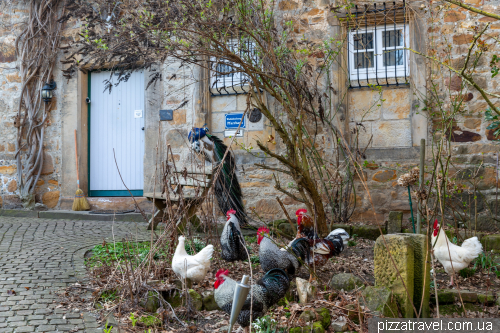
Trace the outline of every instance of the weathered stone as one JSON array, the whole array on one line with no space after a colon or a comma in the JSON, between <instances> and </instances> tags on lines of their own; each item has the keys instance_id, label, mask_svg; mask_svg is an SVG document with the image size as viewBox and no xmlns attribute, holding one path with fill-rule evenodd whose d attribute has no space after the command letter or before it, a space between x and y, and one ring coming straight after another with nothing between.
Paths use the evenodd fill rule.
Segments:
<instances>
[{"instance_id":1,"label":"weathered stone","mask_svg":"<svg viewBox=\"0 0 500 333\"><path fill-rule=\"evenodd\" d=\"M200 311L202 309L203 305L203 299L201 295L197 293L194 289L189 289L188 293L190 298L189 299L190 302L193 307L196 311Z\"/></svg>"},{"instance_id":2,"label":"weathered stone","mask_svg":"<svg viewBox=\"0 0 500 333\"><path fill-rule=\"evenodd\" d=\"M354 275L350 273L341 273L333 276L329 284L333 289L337 289L338 290L342 289L345 291L351 291L357 288L358 287L364 286L364 284L361 279Z\"/></svg>"},{"instance_id":3,"label":"weathered stone","mask_svg":"<svg viewBox=\"0 0 500 333\"><path fill-rule=\"evenodd\" d=\"M148 312L152 313L156 313L161 304L157 294L155 292L149 291L146 299L141 300L140 305L141 306Z\"/></svg>"},{"instance_id":4,"label":"weathered stone","mask_svg":"<svg viewBox=\"0 0 500 333\"><path fill-rule=\"evenodd\" d=\"M331 330L334 332L344 332L348 330L347 322L344 318L343 320L338 320L331 323Z\"/></svg>"},{"instance_id":5,"label":"weathered stone","mask_svg":"<svg viewBox=\"0 0 500 333\"><path fill-rule=\"evenodd\" d=\"M385 182L396 179L397 178L396 171L394 170L382 170L375 173L372 178L374 181L381 182Z\"/></svg>"},{"instance_id":6,"label":"weathered stone","mask_svg":"<svg viewBox=\"0 0 500 333\"><path fill-rule=\"evenodd\" d=\"M318 316L319 323L320 321L322 325L325 330L330 326L331 322L331 318L330 311L326 308L320 308L316 309Z\"/></svg>"},{"instance_id":7,"label":"weathered stone","mask_svg":"<svg viewBox=\"0 0 500 333\"><path fill-rule=\"evenodd\" d=\"M473 303L477 302L478 298L478 294L474 292L466 291L468 290L446 289L438 290L438 298L439 304L448 304L458 302L460 302L460 296L461 296L464 303ZM434 293L429 301L433 304L436 304L436 299Z\"/></svg>"},{"instance_id":8,"label":"weathered stone","mask_svg":"<svg viewBox=\"0 0 500 333\"><path fill-rule=\"evenodd\" d=\"M325 330L322 326L321 322L315 322L311 325L309 325L305 327L297 327L291 328L289 332L292 333L323 333L326 331Z\"/></svg>"},{"instance_id":9,"label":"weathered stone","mask_svg":"<svg viewBox=\"0 0 500 333\"><path fill-rule=\"evenodd\" d=\"M10 192L15 192L17 189L17 181L15 180L11 180L8 185L7 190Z\"/></svg>"},{"instance_id":10,"label":"weathered stone","mask_svg":"<svg viewBox=\"0 0 500 333\"><path fill-rule=\"evenodd\" d=\"M373 136L373 141L372 146L375 148L394 147L392 148L401 147L411 147L412 143L411 138L411 123L409 119L401 119L397 120L381 120L373 122L372 128Z\"/></svg>"},{"instance_id":11,"label":"weathered stone","mask_svg":"<svg viewBox=\"0 0 500 333\"><path fill-rule=\"evenodd\" d=\"M477 296L478 302L482 304L491 305L495 302L495 297L490 291L489 293L483 294L478 293Z\"/></svg>"},{"instance_id":12,"label":"weathered stone","mask_svg":"<svg viewBox=\"0 0 500 333\"><path fill-rule=\"evenodd\" d=\"M401 234L393 234L385 236L385 242L380 236L376 241L374 249L374 260L375 286L385 286L390 288L397 301L404 318L413 318L413 305L411 301L414 295L414 250L411 239Z\"/></svg>"},{"instance_id":13,"label":"weathered stone","mask_svg":"<svg viewBox=\"0 0 500 333\"><path fill-rule=\"evenodd\" d=\"M42 200L43 204L47 206L48 208L52 208L56 207L59 201L60 191L53 191L51 192L47 192L42 195Z\"/></svg>"},{"instance_id":14,"label":"weathered stone","mask_svg":"<svg viewBox=\"0 0 500 333\"><path fill-rule=\"evenodd\" d=\"M456 22L462 20L463 20L467 17L466 16L464 13L454 10L450 10L445 13L444 22Z\"/></svg>"},{"instance_id":15,"label":"weathered stone","mask_svg":"<svg viewBox=\"0 0 500 333\"><path fill-rule=\"evenodd\" d=\"M311 300L314 295L315 291L315 287L310 283L306 280L297 277L296 280L297 288L297 292L299 299L300 303L307 303L310 298Z\"/></svg>"},{"instance_id":16,"label":"weathered stone","mask_svg":"<svg viewBox=\"0 0 500 333\"><path fill-rule=\"evenodd\" d=\"M347 315L350 320L357 324L360 324L360 318L362 322L363 321L364 315L363 310L356 305L354 304L350 304L346 306L344 311Z\"/></svg>"},{"instance_id":17,"label":"weathered stone","mask_svg":"<svg viewBox=\"0 0 500 333\"><path fill-rule=\"evenodd\" d=\"M214 292L212 291L205 291L203 292L202 293L202 297L203 309L208 311L217 310L221 310L215 301L214 296Z\"/></svg>"},{"instance_id":18,"label":"weathered stone","mask_svg":"<svg viewBox=\"0 0 500 333\"><path fill-rule=\"evenodd\" d=\"M5 166L0 166L0 174L7 175L12 175L17 171L17 167L14 165L9 165Z\"/></svg>"},{"instance_id":19,"label":"weathered stone","mask_svg":"<svg viewBox=\"0 0 500 333\"><path fill-rule=\"evenodd\" d=\"M430 317L429 298L430 300L430 283L431 279L430 274L430 269L431 265L427 247L427 239L425 234L403 234L404 236L409 238L413 247L414 253L414 275L413 286L414 294L413 303L416 309L420 309L422 303L422 307L421 318L426 318ZM424 296L422 301L422 294Z\"/></svg>"},{"instance_id":20,"label":"weathered stone","mask_svg":"<svg viewBox=\"0 0 500 333\"><path fill-rule=\"evenodd\" d=\"M180 148L185 146L186 144L186 140L188 133L188 131L184 129L170 129L166 135L166 144L168 144L173 148Z\"/></svg>"},{"instance_id":21,"label":"weathered stone","mask_svg":"<svg viewBox=\"0 0 500 333\"><path fill-rule=\"evenodd\" d=\"M299 317L299 320L301 320L305 323L311 323L316 321L316 313L312 310L307 310L302 312Z\"/></svg>"},{"instance_id":22,"label":"weathered stone","mask_svg":"<svg viewBox=\"0 0 500 333\"><path fill-rule=\"evenodd\" d=\"M36 203L34 209L34 211L47 211L48 209L49 208L45 205L41 203Z\"/></svg>"},{"instance_id":23,"label":"weathered stone","mask_svg":"<svg viewBox=\"0 0 500 333\"><path fill-rule=\"evenodd\" d=\"M274 218L274 216L278 214L277 213L281 212L281 208L275 199L260 199L255 205L255 210L258 214L264 218Z\"/></svg>"},{"instance_id":24,"label":"weathered stone","mask_svg":"<svg viewBox=\"0 0 500 333\"><path fill-rule=\"evenodd\" d=\"M3 203L2 208L5 209L16 209L23 208L21 200L19 196L17 195L4 195L3 198Z\"/></svg>"},{"instance_id":25,"label":"weathered stone","mask_svg":"<svg viewBox=\"0 0 500 333\"><path fill-rule=\"evenodd\" d=\"M174 308L179 307L182 305L183 301L183 299L180 293L176 290L168 290L170 291L165 291L162 293L165 300L167 302Z\"/></svg>"},{"instance_id":26,"label":"weathered stone","mask_svg":"<svg viewBox=\"0 0 500 333\"><path fill-rule=\"evenodd\" d=\"M500 251L500 235L485 235L481 240L482 246L483 244L483 248L484 252L493 250L496 251Z\"/></svg>"},{"instance_id":27,"label":"weathered stone","mask_svg":"<svg viewBox=\"0 0 500 333\"><path fill-rule=\"evenodd\" d=\"M54 171L54 167L53 160L51 155L45 152L44 151L43 158L43 164L41 170L41 175L45 175L52 174Z\"/></svg>"},{"instance_id":28,"label":"weathered stone","mask_svg":"<svg viewBox=\"0 0 500 333\"><path fill-rule=\"evenodd\" d=\"M389 214L387 228L387 232L388 234L401 233L402 228L403 212L397 211L390 211Z\"/></svg>"},{"instance_id":29,"label":"weathered stone","mask_svg":"<svg viewBox=\"0 0 500 333\"><path fill-rule=\"evenodd\" d=\"M371 225L356 225L352 226L352 235L356 235L361 238L375 240L380 236L380 230L377 226ZM380 227L385 235L386 231L385 226Z\"/></svg>"},{"instance_id":30,"label":"weathered stone","mask_svg":"<svg viewBox=\"0 0 500 333\"><path fill-rule=\"evenodd\" d=\"M374 313L378 316L383 315L381 316L392 318L398 318L398 311L396 301L391 291L388 287L383 286L379 287L368 286L362 293L361 303L370 309L370 311Z\"/></svg>"}]
</instances>

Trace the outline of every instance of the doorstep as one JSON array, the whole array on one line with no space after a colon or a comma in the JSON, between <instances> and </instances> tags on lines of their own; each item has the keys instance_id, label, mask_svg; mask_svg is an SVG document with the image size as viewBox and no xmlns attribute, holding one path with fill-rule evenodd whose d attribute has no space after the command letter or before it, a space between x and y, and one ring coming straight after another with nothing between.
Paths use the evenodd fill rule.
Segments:
<instances>
[{"instance_id":1,"label":"doorstep","mask_svg":"<svg viewBox=\"0 0 500 333\"><path fill-rule=\"evenodd\" d=\"M56 219L72 220L95 221L105 221L128 222L146 222L140 213L109 214L92 214L87 211L67 211L63 210L43 211L15 210L16 209L0 209L0 217L22 217L33 218ZM148 220L152 214L147 214Z\"/></svg>"}]
</instances>

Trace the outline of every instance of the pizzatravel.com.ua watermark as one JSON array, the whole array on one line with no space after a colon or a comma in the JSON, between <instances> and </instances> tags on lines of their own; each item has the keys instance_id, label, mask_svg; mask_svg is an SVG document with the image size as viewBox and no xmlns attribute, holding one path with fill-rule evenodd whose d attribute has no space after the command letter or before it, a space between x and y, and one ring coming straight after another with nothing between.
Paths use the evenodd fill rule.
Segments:
<instances>
[{"instance_id":1,"label":"pizzatravel.com.ua watermark","mask_svg":"<svg viewBox=\"0 0 500 333\"><path fill-rule=\"evenodd\" d=\"M500 318L454 318L432 319L412 319L390 318L371 318L368 323L369 333L408 332L440 332L455 333L453 332L468 333L476 333L487 332L500 333Z\"/></svg>"}]
</instances>

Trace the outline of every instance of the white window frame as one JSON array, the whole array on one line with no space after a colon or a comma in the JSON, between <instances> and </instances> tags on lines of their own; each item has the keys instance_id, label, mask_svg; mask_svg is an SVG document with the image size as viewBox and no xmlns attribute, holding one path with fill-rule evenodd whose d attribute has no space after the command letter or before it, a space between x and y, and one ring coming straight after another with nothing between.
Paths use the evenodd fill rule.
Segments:
<instances>
[{"instance_id":1,"label":"white window frame","mask_svg":"<svg viewBox=\"0 0 500 333\"><path fill-rule=\"evenodd\" d=\"M362 80L378 78L380 80L388 78L403 77L409 77L409 67L408 63L409 55L409 51L404 49L409 47L409 24L390 24L385 29L383 25L375 27L361 28L357 30L353 29L349 30L349 76L351 81L356 80ZM369 49L367 51L374 50L374 61L375 63L373 68L359 68L359 75L358 73L358 69L355 68L355 54L359 52L366 52L366 49L354 50L354 35L359 34L370 33L374 33L374 45L375 49ZM403 46L391 47L387 48L384 50L382 33L385 32L394 31L397 30L403 30ZM390 51L399 49L403 49L405 54L403 65L391 66L385 67L383 64L384 51L386 50Z\"/></svg>"},{"instance_id":2,"label":"white window frame","mask_svg":"<svg viewBox=\"0 0 500 333\"><path fill-rule=\"evenodd\" d=\"M212 71L215 72L211 76L211 87L215 88L215 82L218 81L217 88L222 89L239 85L245 80L245 74L241 72L232 73L233 77L231 82L231 77L227 77L225 83L222 75L221 77L215 70ZM231 47L234 47L235 53L239 53L239 45L240 39L235 38L228 40L228 43L233 44ZM222 64L227 64L230 62L221 60L217 61L217 59L213 58L212 61L214 68ZM244 85L248 84L248 78ZM254 47L255 49L255 43L253 43Z\"/></svg>"}]
</instances>

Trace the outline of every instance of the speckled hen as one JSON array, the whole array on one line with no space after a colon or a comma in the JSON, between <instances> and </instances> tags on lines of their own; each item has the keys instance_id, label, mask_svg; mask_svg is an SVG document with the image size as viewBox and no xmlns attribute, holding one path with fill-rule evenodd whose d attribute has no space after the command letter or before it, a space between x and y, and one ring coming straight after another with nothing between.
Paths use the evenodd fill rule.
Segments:
<instances>
[{"instance_id":1,"label":"speckled hen","mask_svg":"<svg viewBox=\"0 0 500 333\"><path fill-rule=\"evenodd\" d=\"M252 286L251 291L248 295L246 300L238 317L237 321L244 329L248 333L250 322L250 315L252 312L252 320L262 317L272 305L276 304L286 293L290 285L290 280L286 272L280 269L273 269L268 272ZM214 294L215 301L222 310L229 314L231 313L232 304L234 292L236 285L235 281L228 277L229 271L221 269L216 274L216 280L214 284L215 291Z\"/></svg>"},{"instance_id":2,"label":"speckled hen","mask_svg":"<svg viewBox=\"0 0 500 333\"><path fill-rule=\"evenodd\" d=\"M310 254L310 246L308 240L304 238L295 239L291 244L289 249L284 248L280 249L275 242L271 239L269 234L270 232L268 228L262 227L258 229L257 235L259 247L259 258L262 269L266 272L274 268L279 268L285 270L290 275L295 275L303 263L309 262Z\"/></svg>"},{"instance_id":3,"label":"speckled hen","mask_svg":"<svg viewBox=\"0 0 500 333\"><path fill-rule=\"evenodd\" d=\"M221 246L222 251L221 256L225 261L231 262L241 260L246 260L248 257L245 241L242 235L238 218L236 216L236 211L231 209L226 213L227 221L222 232L220 240Z\"/></svg>"}]
</instances>

